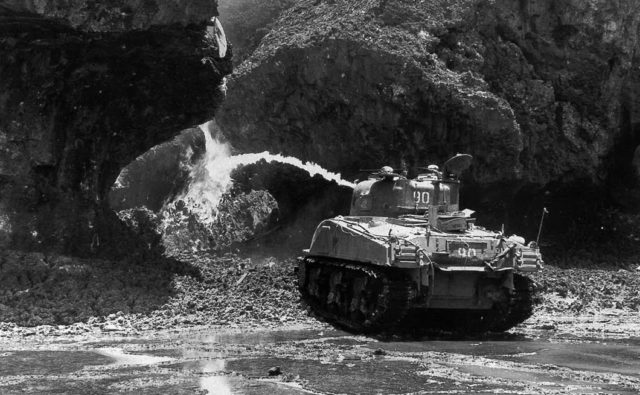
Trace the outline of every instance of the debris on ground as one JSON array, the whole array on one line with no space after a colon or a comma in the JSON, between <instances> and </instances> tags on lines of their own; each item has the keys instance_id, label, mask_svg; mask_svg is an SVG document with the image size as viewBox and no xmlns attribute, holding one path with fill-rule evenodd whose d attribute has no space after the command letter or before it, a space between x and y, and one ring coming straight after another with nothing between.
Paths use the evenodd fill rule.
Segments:
<instances>
[{"instance_id":1,"label":"debris on ground","mask_svg":"<svg viewBox=\"0 0 640 395\"><path fill-rule=\"evenodd\" d=\"M174 257L170 263L160 261L144 265L122 262L73 258L32 253L4 252L0 255L1 270L0 283L0 336L20 336L64 334L101 333L127 334L164 329L215 326L234 328L273 328L285 325L299 325L321 328L325 325L310 315L300 300L295 270L296 258L246 257L230 254L218 256L204 253L187 253ZM531 276L538 283L542 299L534 314L521 328L542 330L565 329L567 322L580 322L604 314L621 320L638 315L640 308L640 279L634 270L561 268L548 264L541 272Z\"/></svg>"},{"instance_id":2,"label":"debris on ground","mask_svg":"<svg viewBox=\"0 0 640 395\"><path fill-rule=\"evenodd\" d=\"M269 376L277 376L282 374L280 366L277 366L270 368L268 371Z\"/></svg>"}]
</instances>

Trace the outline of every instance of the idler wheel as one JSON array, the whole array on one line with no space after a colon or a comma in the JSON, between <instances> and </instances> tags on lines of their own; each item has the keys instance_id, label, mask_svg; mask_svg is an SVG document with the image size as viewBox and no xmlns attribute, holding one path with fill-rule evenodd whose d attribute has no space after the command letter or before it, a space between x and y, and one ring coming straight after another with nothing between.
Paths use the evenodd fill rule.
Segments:
<instances>
[{"instance_id":1,"label":"idler wheel","mask_svg":"<svg viewBox=\"0 0 640 395\"><path fill-rule=\"evenodd\" d=\"M510 296L508 305L505 309L505 314L501 315L501 319L494 324L490 330L497 332L505 331L523 322L533 314L534 305L538 303L536 296L536 289L535 282L529 278L516 273L514 273L513 282L514 280L514 289Z\"/></svg>"}]
</instances>

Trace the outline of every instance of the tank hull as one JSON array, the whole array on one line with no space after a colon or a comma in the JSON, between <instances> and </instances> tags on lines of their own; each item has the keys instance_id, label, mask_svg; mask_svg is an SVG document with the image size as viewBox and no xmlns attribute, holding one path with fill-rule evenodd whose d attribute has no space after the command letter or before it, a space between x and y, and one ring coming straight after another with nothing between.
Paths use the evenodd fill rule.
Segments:
<instances>
[{"instance_id":1,"label":"tank hull","mask_svg":"<svg viewBox=\"0 0 640 395\"><path fill-rule=\"evenodd\" d=\"M535 300L535 284L522 273L539 269L541 259L537 251L520 245L507 248L500 234L481 229L457 234L440 232L416 223L414 219L404 221L396 218L368 217L339 217L320 223L311 246L299 260L299 287L303 298L315 312L330 321L352 330L362 332L427 332L433 330L461 333L499 332L507 330L527 319L532 313Z\"/></svg>"},{"instance_id":2,"label":"tank hull","mask_svg":"<svg viewBox=\"0 0 640 395\"><path fill-rule=\"evenodd\" d=\"M426 333L433 331L442 331L460 334L470 334L505 331L521 323L531 316L535 302L535 285L531 280L520 274L511 272L493 273L452 273L435 272L434 283L433 293L427 288L419 286L415 279L420 274L414 269L382 268L378 266L323 257L306 257L300 259L298 274L299 289L306 303L319 315L331 322L356 332L373 333L387 332ZM504 285L513 283L513 289Z\"/></svg>"}]
</instances>

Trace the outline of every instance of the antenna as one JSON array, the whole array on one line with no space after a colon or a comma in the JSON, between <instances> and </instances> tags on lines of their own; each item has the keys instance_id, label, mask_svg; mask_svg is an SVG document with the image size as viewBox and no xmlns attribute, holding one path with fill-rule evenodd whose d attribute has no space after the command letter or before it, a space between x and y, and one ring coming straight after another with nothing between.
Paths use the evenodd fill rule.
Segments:
<instances>
[{"instance_id":1,"label":"antenna","mask_svg":"<svg viewBox=\"0 0 640 395\"><path fill-rule=\"evenodd\" d=\"M540 223L538 232L536 240L536 245L539 245L539 240L541 233L542 228L545 214L547 214L549 213L545 206L544 208L543 206L543 210Z\"/></svg>"}]
</instances>

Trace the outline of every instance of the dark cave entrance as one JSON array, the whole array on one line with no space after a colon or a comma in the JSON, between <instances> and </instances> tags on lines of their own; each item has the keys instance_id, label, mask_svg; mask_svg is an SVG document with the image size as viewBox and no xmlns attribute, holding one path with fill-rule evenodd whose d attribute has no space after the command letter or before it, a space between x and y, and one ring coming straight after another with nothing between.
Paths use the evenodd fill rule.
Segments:
<instances>
[{"instance_id":1,"label":"dark cave entrance","mask_svg":"<svg viewBox=\"0 0 640 395\"><path fill-rule=\"evenodd\" d=\"M640 123L635 120L633 114L633 110L628 102L624 102L622 106L621 115L620 136L613 150L612 173L612 178L616 179L622 177L625 182L636 183L636 172L634 168L634 155L637 149L640 145Z\"/></svg>"}]
</instances>

